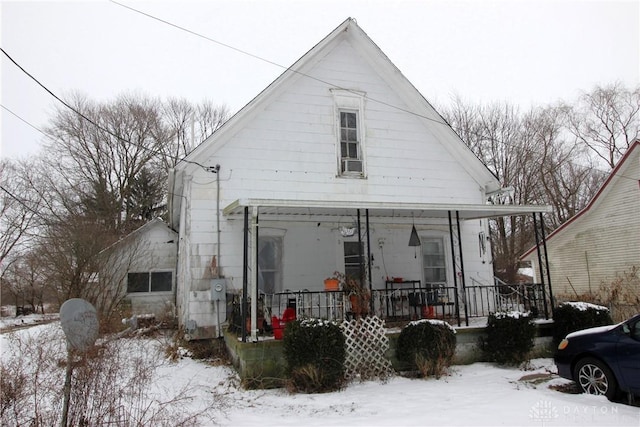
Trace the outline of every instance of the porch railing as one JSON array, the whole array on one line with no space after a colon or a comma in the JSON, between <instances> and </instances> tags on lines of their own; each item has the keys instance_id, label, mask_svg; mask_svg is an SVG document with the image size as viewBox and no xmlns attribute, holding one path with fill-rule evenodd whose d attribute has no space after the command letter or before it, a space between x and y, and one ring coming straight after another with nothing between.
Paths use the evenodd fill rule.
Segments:
<instances>
[{"instance_id":1,"label":"porch railing","mask_svg":"<svg viewBox=\"0 0 640 427\"><path fill-rule=\"evenodd\" d=\"M479 284L466 287L466 293L459 292L457 288L440 284L430 284L424 287L404 289L383 289L373 290L366 314L374 314L386 320L388 324L424 318L439 318L461 326L463 322L468 324L469 318L485 317L497 311L530 311L534 317L548 317L543 284L518 284L514 285L498 282L493 285L483 285ZM263 317L269 324L272 316L280 317L287 307L294 307L297 317L310 317L334 320L350 319L358 315L353 309L348 295L341 291L292 291L280 293L261 295L259 303L259 317Z\"/></svg>"}]
</instances>

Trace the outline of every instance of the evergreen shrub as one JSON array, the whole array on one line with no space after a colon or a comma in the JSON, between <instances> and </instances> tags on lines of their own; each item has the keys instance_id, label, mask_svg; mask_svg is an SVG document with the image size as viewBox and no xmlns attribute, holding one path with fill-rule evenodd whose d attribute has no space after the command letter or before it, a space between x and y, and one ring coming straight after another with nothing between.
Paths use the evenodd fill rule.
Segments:
<instances>
[{"instance_id":1,"label":"evergreen shrub","mask_svg":"<svg viewBox=\"0 0 640 427\"><path fill-rule=\"evenodd\" d=\"M336 323L317 319L295 320L288 323L285 330L283 343L284 355L286 362L290 388L293 391L312 393L332 391L340 389L344 383L345 339L341 329Z\"/></svg>"},{"instance_id":2,"label":"evergreen shrub","mask_svg":"<svg viewBox=\"0 0 640 427\"><path fill-rule=\"evenodd\" d=\"M456 347L456 339L455 330L446 322L434 320L421 320L409 323L401 332L397 344L397 356L399 360L408 364L410 368L418 371L423 378L433 376L437 378L446 373L447 369L452 363Z\"/></svg>"},{"instance_id":3,"label":"evergreen shrub","mask_svg":"<svg viewBox=\"0 0 640 427\"><path fill-rule=\"evenodd\" d=\"M490 314L485 331L486 335L481 341L481 347L488 360L503 365L516 365L529 360L529 355L534 345L534 341L536 330L534 325L528 313L514 312L498 312Z\"/></svg>"},{"instance_id":4,"label":"evergreen shrub","mask_svg":"<svg viewBox=\"0 0 640 427\"><path fill-rule=\"evenodd\" d=\"M593 327L609 325L613 323L612 318L609 311L606 307L584 302L566 302L555 308L553 317L554 323L554 330L553 337L556 344L560 342L566 335L572 332Z\"/></svg>"}]
</instances>

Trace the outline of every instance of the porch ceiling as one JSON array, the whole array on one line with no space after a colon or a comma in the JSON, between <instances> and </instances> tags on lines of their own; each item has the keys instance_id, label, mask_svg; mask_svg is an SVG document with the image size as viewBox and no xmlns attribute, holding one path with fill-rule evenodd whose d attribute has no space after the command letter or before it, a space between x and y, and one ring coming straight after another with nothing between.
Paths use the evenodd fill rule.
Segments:
<instances>
[{"instance_id":1,"label":"porch ceiling","mask_svg":"<svg viewBox=\"0 0 640 427\"><path fill-rule=\"evenodd\" d=\"M369 217L390 218L447 218L449 211L453 212L458 211L459 218L465 220L550 212L552 207L544 205L507 205L437 204L373 202L341 201L269 199L268 199L238 199L224 208L223 214L228 217L243 216L245 206L250 208L259 207L259 215L300 217L323 216L351 216L358 208L362 211L369 210Z\"/></svg>"}]
</instances>

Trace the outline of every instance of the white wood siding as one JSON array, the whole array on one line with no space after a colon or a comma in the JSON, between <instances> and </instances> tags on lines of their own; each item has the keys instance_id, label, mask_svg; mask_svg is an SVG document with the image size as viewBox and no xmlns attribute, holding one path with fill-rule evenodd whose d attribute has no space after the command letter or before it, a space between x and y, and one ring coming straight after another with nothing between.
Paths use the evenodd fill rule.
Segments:
<instances>
[{"instance_id":1,"label":"white wood siding","mask_svg":"<svg viewBox=\"0 0 640 427\"><path fill-rule=\"evenodd\" d=\"M365 100L364 113L366 148L367 179L338 178L336 120L333 98L327 86L309 78L298 77L288 92L282 94L253 120L250 124L235 135L206 164L220 164L224 189L222 206L240 197L296 199L426 202L439 203L482 203L482 195L477 184L463 168L431 134L417 116L370 100ZM343 43L322 61L314 71L314 76L367 93L368 98L381 100L404 109L408 108L364 61L358 60L358 56L348 43ZM212 176L199 171L193 181L205 182L213 180ZM194 211L200 206L200 191L191 194ZM206 197L203 204L210 210L211 198Z\"/></svg>"},{"instance_id":2,"label":"white wood siding","mask_svg":"<svg viewBox=\"0 0 640 427\"><path fill-rule=\"evenodd\" d=\"M222 208L240 198L380 202L482 204L484 200L481 186L431 131L423 118L403 110L413 110L348 41L343 41L306 71L317 79L294 75L284 89L275 92L261 111L251 111L250 120L234 134L225 133L225 139L213 141L215 154L198 162L208 166L219 164L221 168L217 175L198 169L183 184L179 278L181 286L178 302L182 323L191 320L204 327L215 325L214 306L205 292L210 286L211 276L209 266L212 258L218 251L216 198ZM323 280L337 270L342 270L343 240L338 231L338 226L353 222L354 216L314 223L290 221L259 221L267 236L270 228L284 230L283 267L284 289L323 290ZM366 93L361 121L364 125L366 179L339 177L337 121L337 110L330 86L320 81L328 81L340 87ZM400 276L416 280L422 280L422 260L408 244L410 224L399 225L374 219L372 223L373 284L376 289L384 288L384 277ZM242 289L243 220L220 217L220 265L230 290ZM492 282L492 263L478 254L478 232L486 231L486 223L472 221L461 224L467 280L472 277L485 283ZM445 236L450 258L447 221L420 221L416 224L421 234L437 232ZM382 253L377 243L379 236L386 240ZM220 181L220 195L216 194L216 179ZM220 318L225 319L227 314L221 306ZM434 126L446 126L438 123L428 123Z\"/></svg>"},{"instance_id":3,"label":"white wood siding","mask_svg":"<svg viewBox=\"0 0 640 427\"><path fill-rule=\"evenodd\" d=\"M617 274L621 275L624 271L629 271L632 266L640 266L640 190L637 180L629 178L640 176L639 155L634 159L628 159L629 167L620 174L603 195L590 209L550 240L547 245L549 254L551 281L555 296L574 298L578 294L597 291L602 283L610 283ZM538 278L537 259L534 262Z\"/></svg>"}]
</instances>

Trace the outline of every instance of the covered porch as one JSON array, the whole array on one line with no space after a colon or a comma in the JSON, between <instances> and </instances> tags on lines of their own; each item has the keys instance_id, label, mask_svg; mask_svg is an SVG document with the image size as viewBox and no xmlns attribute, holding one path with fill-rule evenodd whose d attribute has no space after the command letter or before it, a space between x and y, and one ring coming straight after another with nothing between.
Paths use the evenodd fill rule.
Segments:
<instances>
[{"instance_id":1,"label":"covered porch","mask_svg":"<svg viewBox=\"0 0 640 427\"><path fill-rule=\"evenodd\" d=\"M469 325L469 318L484 317L497 310L529 310L539 317L549 318L552 298L548 275L534 284L502 284L493 278L490 255L482 252L488 242L486 221L494 216L533 215L542 271L547 271L542 214L550 209L546 206L481 205L455 205L306 200L242 199L229 204L222 212L228 220L242 220L243 253L242 278L242 291L235 302L239 316L230 321L238 324L243 341L256 341L259 333L272 328L272 317L281 317L287 307L293 309L297 317L312 317L340 320L366 315L376 315L390 323L425 318L442 318L458 326ZM324 289L315 274L289 274L290 268L280 272L281 287L265 286L265 266L260 265L259 241L267 229L276 229L283 234L296 227L309 233L324 224L331 224L331 229L358 250L338 258L332 264L324 261L328 277L331 271L351 271L367 291L366 308L354 308L353 295L341 289ZM428 233L435 230L442 234L439 256L447 259L439 273L433 276L428 255L415 234ZM304 257L310 270L314 270L326 257L319 256L317 264L308 257L314 252L307 247L305 255L301 249L289 257ZM405 252L403 263L393 264L393 253ZM466 257L473 252L471 267L465 268ZM387 244L385 236L394 236L395 245ZM382 261L374 259L373 248L382 256ZM491 271L490 277L481 277L480 271ZM322 250L323 240L318 238L318 251ZM391 274L399 269L410 274ZM385 262L383 247L391 260ZM407 250L414 255L412 260L405 255ZM479 251L482 261L478 261L475 250ZM446 280L431 280L436 276Z\"/></svg>"}]
</instances>

